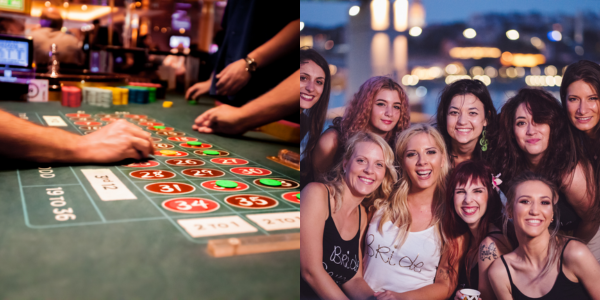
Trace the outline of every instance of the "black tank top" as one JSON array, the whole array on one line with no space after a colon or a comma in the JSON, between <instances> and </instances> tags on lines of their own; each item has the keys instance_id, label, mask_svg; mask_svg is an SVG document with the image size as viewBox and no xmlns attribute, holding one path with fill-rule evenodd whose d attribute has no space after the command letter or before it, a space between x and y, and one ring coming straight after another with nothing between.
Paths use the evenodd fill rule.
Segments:
<instances>
[{"instance_id":1,"label":"black tank top","mask_svg":"<svg viewBox=\"0 0 600 300\"><path fill-rule=\"evenodd\" d=\"M339 287L355 276L359 267L359 247L361 216L360 206L358 207L359 213L359 226L357 234L350 241L343 240L339 233L332 217L328 187L328 200L329 216L325 223L323 237L323 256L322 260L324 269L331 277ZM301 299L319 299L318 296L306 281L301 276L300 293Z\"/></svg>"},{"instance_id":2,"label":"black tank top","mask_svg":"<svg viewBox=\"0 0 600 300\"><path fill-rule=\"evenodd\" d=\"M508 274L511 286L513 299L516 300L520 300L541 299L545 300L584 299L591 299L581 282L578 283L570 281L563 273L562 266L564 251L567 245L572 239L568 239L564 246L560 258L560 266L559 273L551 290L544 296L537 298L531 298L525 295L514 285L510 271L502 254L501 259L504 264Z\"/></svg>"}]
</instances>

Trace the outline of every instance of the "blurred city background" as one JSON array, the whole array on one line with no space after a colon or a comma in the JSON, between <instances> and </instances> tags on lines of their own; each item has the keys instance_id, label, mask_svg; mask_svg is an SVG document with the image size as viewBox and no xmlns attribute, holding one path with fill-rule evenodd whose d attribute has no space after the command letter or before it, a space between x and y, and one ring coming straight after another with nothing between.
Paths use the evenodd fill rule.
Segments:
<instances>
[{"instance_id":1,"label":"blurred city background","mask_svg":"<svg viewBox=\"0 0 600 300\"><path fill-rule=\"evenodd\" d=\"M364 81L372 76L385 75L392 77L404 86L409 97L413 121L427 121L435 112L440 92L448 84L460 78L473 78L481 80L487 85L497 109L519 89L526 86L541 87L553 93L557 99L563 73L567 65L582 59L600 62L600 2L594 0L572 1L537 1L509 0L497 1L463 0L364 0L360 1L300 1L301 35L299 45L313 47L329 61L332 78L332 91L329 106L328 119L343 114L343 108Z\"/></svg>"}]
</instances>

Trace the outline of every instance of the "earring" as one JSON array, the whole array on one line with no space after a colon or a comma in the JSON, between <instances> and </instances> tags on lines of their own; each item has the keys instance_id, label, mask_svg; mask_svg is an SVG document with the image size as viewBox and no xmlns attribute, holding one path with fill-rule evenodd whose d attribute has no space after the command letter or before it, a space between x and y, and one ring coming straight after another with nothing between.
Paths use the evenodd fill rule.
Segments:
<instances>
[{"instance_id":1,"label":"earring","mask_svg":"<svg viewBox=\"0 0 600 300\"><path fill-rule=\"evenodd\" d=\"M479 142L479 143L481 146L481 150L485 152L486 151L487 151L488 144L488 140L486 138L486 126L483 127L482 136Z\"/></svg>"}]
</instances>

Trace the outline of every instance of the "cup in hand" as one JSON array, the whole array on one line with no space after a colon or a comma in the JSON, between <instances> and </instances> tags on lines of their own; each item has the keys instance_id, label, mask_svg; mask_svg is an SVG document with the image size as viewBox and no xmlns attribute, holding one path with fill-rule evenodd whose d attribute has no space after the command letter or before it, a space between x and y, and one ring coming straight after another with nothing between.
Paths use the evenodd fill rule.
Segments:
<instances>
[{"instance_id":1,"label":"cup in hand","mask_svg":"<svg viewBox=\"0 0 600 300\"><path fill-rule=\"evenodd\" d=\"M475 300L479 299L481 293L479 291L472 289L461 289L460 292L461 293L464 295L463 300Z\"/></svg>"}]
</instances>

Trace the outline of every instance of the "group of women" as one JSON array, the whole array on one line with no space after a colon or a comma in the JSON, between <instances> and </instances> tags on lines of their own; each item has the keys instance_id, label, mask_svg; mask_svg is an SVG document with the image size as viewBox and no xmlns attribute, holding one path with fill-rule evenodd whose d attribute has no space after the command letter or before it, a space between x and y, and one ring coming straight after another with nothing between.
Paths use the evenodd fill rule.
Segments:
<instances>
[{"instance_id":1,"label":"group of women","mask_svg":"<svg viewBox=\"0 0 600 300\"><path fill-rule=\"evenodd\" d=\"M435 125L411 124L406 93L400 85L388 77L372 77L361 86L345 110L344 116L334 119L332 126L323 132L331 80L327 62L313 49L300 49L300 98L303 145L301 167L301 299L463 299L462 288L480 290L482 299L600 299L600 285L594 284L600 276L600 191L595 191L600 182L600 100L600 65L589 61L580 61L567 67L560 90L561 102L542 89L524 88L506 102L498 114L485 84L477 80L459 80L447 86L441 94Z\"/></svg>"}]
</instances>

